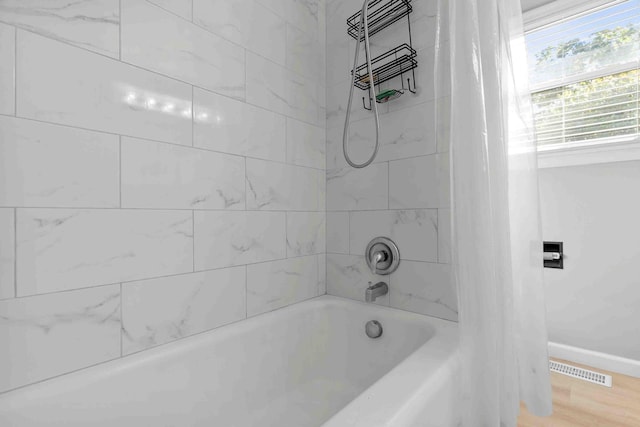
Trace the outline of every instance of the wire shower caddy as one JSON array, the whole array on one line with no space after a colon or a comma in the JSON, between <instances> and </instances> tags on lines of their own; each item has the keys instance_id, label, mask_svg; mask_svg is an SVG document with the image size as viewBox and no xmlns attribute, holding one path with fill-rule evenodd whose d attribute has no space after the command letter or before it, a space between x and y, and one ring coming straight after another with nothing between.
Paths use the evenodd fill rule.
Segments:
<instances>
[{"instance_id":1,"label":"wire shower caddy","mask_svg":"<svg viewBox=\"0 0 640 427\"><path fill-rule=\"evenodd\" d=\"M410 18L412 10L411 0L372 0L367 9L369 24L369 36L377 33L403 18L407 18L408 36L408 43L403 43L371 59L373 82L370 82L366 62L350 72L355 73L355 86L362 90L369 90L371 85L378 86L382 83L400 76L401 84L401 90L392 90L399 96L406 91L416 94L415 69L418 65L416 51L412 46L412 40ZM362 11L358 11L347 19L348 34L357 41L358 35L358 27L360 23ZM373 100L369 99L368 107L363 96L362 100L364 109L370 110ZM383 99L376 99L376 103L386 102L388 98ZM406 81L407 85L405 88L405 74L407 74ZM365 38L361 36L361 41Z\"/></svg>"}]
</instances>

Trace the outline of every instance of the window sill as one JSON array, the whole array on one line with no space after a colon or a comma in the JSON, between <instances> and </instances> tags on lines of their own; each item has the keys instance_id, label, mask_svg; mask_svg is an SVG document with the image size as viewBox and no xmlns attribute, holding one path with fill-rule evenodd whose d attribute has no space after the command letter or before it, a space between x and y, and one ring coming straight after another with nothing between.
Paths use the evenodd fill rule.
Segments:
<instances>
[{"instance_id":1,"label":"window sill","mask_svg":"<svg viewBox=\"0 0 640 427\"><path fill-rule=\"evenodd\" d=\"M640 160L640 140L635 139L630 141L602 143L589 145L582 145L548 148L544 147L538 148L538 168L549 168L573 166Z\"/></svg>"}]
</instances>

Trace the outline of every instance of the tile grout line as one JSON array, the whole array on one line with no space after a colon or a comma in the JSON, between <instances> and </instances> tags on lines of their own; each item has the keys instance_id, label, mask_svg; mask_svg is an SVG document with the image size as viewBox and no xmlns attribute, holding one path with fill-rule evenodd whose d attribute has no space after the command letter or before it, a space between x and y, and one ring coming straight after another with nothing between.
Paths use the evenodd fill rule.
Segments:
<instances>
[{"instance_id":1,"label":"tile grout line","mask_svg":"<svg viewBox=\"0 0 640 427\"><path fill-rule=\"evenodd\" d=\"M192 261L192 266L193 272L196 272L195 263L195 214L195 210L192 210Z\"/></svg>"},{"instance_id":2,"label":"tile grout line","mask_svg":"<svg viewBox=\"0 0 640 427\"><path fill-rule=\"evenodd\" d=\"M90 286L85 286L68 289L61 289L53 291L31 294L18 297L0 299L0 301L15 300L36 297L51 295L70 292L83 291L104 287L112 286L120 284L125 285L131 283L148 281L189 275L196 273L200 273L251 266L254 265L265 264L293 259L314 257L319 254L308 254L306 255L296 255L288 257L284 257L258 261L244 264L230 265L219 267L199 269L194 271L186 271L178 273L159 276L142 277L138 279L123 281L118 281L109 283ZM414 261L417 262L423 262L432 263L434 262L422 261ZM340 255L349 255L347 254L337 254ZM415 260L407 260L411 261Z\"/></svg>"},{"instance_id":3,"label":"tile grout line","mask_svg":"<svg viewBox=\"0 0 640 427\"><path fill-rule=\"evenodd\" d=\"M249 209L248 208L248 193L247 188L248 184L247 181L248 177L247 172L247 159L248 158L244 157L244 172L245 180L244 185L245 201L245 205L244 210L246 213Z\"/></svg>"},{"instance_id":4,"label":"tile grout line","mask_svg":"<svg viewBox=\"0 0 640 427\"><path fill-rule=\"evenodd\" d=\"M19 390L37 384L41 384L47 381L66 376L78 372L113 362L119 361L120 359L125 358L139 354L149 350L156 349L163 346L174 343L178 341L211 332L222 327L232 325L247 319L241 319L219 325L215 327L197 332L159 344L154 345L140 350L125 354L120 357L115 357L103 360L99 362L77 368L72 369L66 372L32 382L0 392L0 398L3 394ZM272 312L279 309L271 310Z\"/></svg>"},{"instance_id":5,"label":"tile grout line","mask_svg":"<svg viewBox=\"0 0 640 427\"><path fill-rule=\"evenodd\" d=\"M244 65L244 100L243 102L248 105L252 105L247 102L247 49L243 47Z\"/></svg>"},{"instance_id":6,"label":"tile grout line","mask_svg":"<svg viewBox=\"0 0 640 427\"><path fill-rule=\"evenodd\" d=\"M351 219L352 213L351 211L347 211L347 233L348 253L351 254Z\"/></svg>"},{"instance_id":7,"label":"tile grout line","mask_svg":"<svg viewBox=\"0 0 640 427\"><path fill-rule=\"evenodd\" d=\"M14 73L13 77L14 91L14 116L17 117L18 95L18 46L17 48L18 40L18 27L14 27Z\"/></svg>"},{"instance_id":8,"label":"tile grout line","mask_svg":"<svg viewBox=\"0 0 640 427\"><path fill-rule=\"evenodd\" d=\"M408 258L401 258L401 261L404 262L424 264L437 265L450 265L450 263L441 263L436 260L427 261L425 260L420 260ZM360 258L364 260L366 255L352 254L340 252L328 252L327 255L337 256L350 257L355 257ZM299 256L298 258L303 258L306 256ZM271 261L266 261L269 262Z\"/></svg>"},{"instance_id":9,"label":"tile grout line","mask_svg":"<svg viewBox=\"0 0 640 427\"><path fill-rule=\"evenodd\" d=\"M320 128L324 127L316 122L294 117L282 112L276 111L255 103L248 102L246 99L246 54L249 52L275 64L281 67L287 71L290 71L302 78L310 83L313 79L302 76L276 62L257 53L251 51L241 46L236 46L245 52L245 94L244 98L239 98L207 88L203 87L177 77L173 76L129 62L120 59L97 51L88 49L76 44L72 44L58 38L50 37L30 29L21 27L16 28L41 38L61 44L69 48L78 49L86 53L97 55L102 57L136 69L180 83L184 85L189 85L208 92L258 108L293 119ZM221 37L213 33L209 33L219 37Z\"/></svg>"},{"instance_id":10,"label":"tile grout line","mask_svg":"<svg viewBox=\"0 0 640 427\"><path fill-rule=\"evenodd\" d=\"M162 141L150 138L126 134L120 134L116 132L100 130L78 126L35 119L27 117L14 116L0 113L0 117L4 117L13 118L19 120L25 120L52 126L57 126L66 128L79 130L107 135L118 136L135 139L148 143L164 144L179 148L190 149L212 153L234 157L239 157L252 159L284 165L293 167L294 168L302 168L315 171L321 171L323 170L315 167L293 164L289 164L283 161L262 158L227 152L208 149L201 147L182 144L166 141Z\"/></svg>"},{"instance_id":11,"label":"tile grout line","mask_svg":"<svg viewBox=\"0 0 640 427\"><path fill-rule=\"evenodd\" d=\"M120 357L124 357L123 350L123 338L124 331L123 310L123 285L124 284L120 283Z\"/></svg>"},{"instance_id":12,"label":"tile grout line","mask_svg":"<svg viewBox=\"0 0 640 427\"><path fill-rule=\"evenodd\" d=\"M319 212L311 209L302 209L298 210L290 209L279 209L275 210L257 209L191 209L187 207L176 208L166 207L159 208L153 207L125 207L121 208L117 206L108 207L104 206L21 206L8 205L4 206L0 206L0 208L12 209L16 208L21 209L56 210L106 210L139 211L162 212L191 212L192 210L196 212L242 212L283 213L287 212L308 213ZM389 211L434 210L437 208L420 208L418 209L392 209ZM377 212L373 210L368 211L356 211L359 212ZM388 211L382 208L381 212ZM345 212L343 211L329 211L332 212Z\"/></svg>"},{"instance_id":13,"label":"tile grout line","mask_svg":"<svg viewBox=\"0 0 640 427\"><path fill-rule=\"evenodd\" d=\"M287 228L288 220L288 214L289 213L285 212L284 219L285 222L284 227L284 242L285 254L285 258L289 258L289 253L288 232L288 226Z\"/></svg>"},{"instance_id":14,"label":"tile grout line","mask_svg":"<svg viewBox=\"0 0 640 427\"><path fill-rule=\"evenodd\" d=\"M118 135L119 141L119 172L118 170L119 178L119 208L122 209L122 136Z\"/></svg>"},{"instance_id":15,"label":"tile grout line","mask_svg":"<svg viewBox=\"0 0 640 427\"><path fill-rule=\"evenodd\" d=\"M436 222L436 226L435 224L436 232L436 257L437 263L441 263L440 260L440 243L439 245L440 237L440 209L436 209L436 216L435 214Z\"/></svg>"},{"instance_id":16,"label":"tile grout line","mask_svg":"<svg viewBox=\"0 0 640 427\"><path fill-rule=\"evenodd\" d=\"M192 0L191 3L190 18L185 17L162 6L157 4L150 0L145 1L152 6L161 10L187 23L192 25L205 32L233 45L237 48L248 49L248 48L241 44L211 30L205 26L195 22L195 14ZM309 36L313 36L314 34L309 33L306 28L302 28L295 23L291 22L285 17L277 13L270 8L259 3L255 4L267 10L277 17L281 19L285 25L288 24L294 26L298 30ZM272 59L268 58L261 53L250 50L253 53L271 61L291 71L295 72L302 77L306 77L289 68L284 64L279 63ZM312 76L307 78L311 80Z\"/></svg>"},{"instance_id":17,"label":"tile grout line","mask_svg":"<svg viewBox=\"0 0 640 427\"><path fill-rule=\"evenodd\" d=\"M13 265L14 271L14 298L18 297L18 270L17 266L18 264L17 260L18 256L18 243L17 220L17 208L13 208L14 232L14 261L14 267Z\"/></svg>"},{"instance_id":18,"label":"tile grout line","mask_svg":"<svg viewBox=\"0 0 640 427\"><path fill-rule=\"evenodd\" d=\"M390 199L391 195L390 182L390 162L388 161L386 162L387 166L387 210L391 209L390 208Z\"/></svg>"},{"instance_id":19,"label":"tile grout line","mask_svg":"<svg viewBox=\"0 0 640 427\"><path fill-rule=\"evenodd\" d=\"M247 319L248 317L248 265L245 265L245 317L243 318Z\"/></svg>"},{"instance_id":20,"label":"tile grout line","mask_svg":"<svg viewBox=\"0 0 640 427\"><path fill-rule=\"evenodd\" d=\"M118 59L121 63L122 61L122 0L119 0L118 5L119 10L118 29Z\"/></svg>"},{"instance_id":21,"label":"tile grout line","mask_svg":"<svg viewBox=\"0 0 640 427\"><path fill-rule=\"evenodd\" d=\"M190 12L191 18L189 18L182 16L177 13L170 10L160 5L153 2L153 0L145 0L148 4L152 6L160 9L165 12L170 14L188 23L192 23L192 24L197 25L198 24L193 23L192 18L193 20L193 9L192 7Z\"/></svg>"}]
</instances>

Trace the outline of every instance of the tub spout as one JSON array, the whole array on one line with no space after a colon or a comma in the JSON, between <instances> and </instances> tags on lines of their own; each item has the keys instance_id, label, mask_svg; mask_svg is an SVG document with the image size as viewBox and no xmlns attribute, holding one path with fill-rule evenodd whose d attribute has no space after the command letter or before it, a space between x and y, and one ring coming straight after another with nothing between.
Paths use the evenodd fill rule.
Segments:
<instances>
[{"instance_id":1,"label":"tub spout","mask_svg":"<svg viewBox=\"0 0 640 427\"><path fill-rule=\"evenodd\" d=\"M366 302L373 302L379 297L388 294L388 285L384 282L379 282L372 286L370 281L369 283L370 286L366 289L365 294L365 298Z\"/></svg>"}]
</instances>

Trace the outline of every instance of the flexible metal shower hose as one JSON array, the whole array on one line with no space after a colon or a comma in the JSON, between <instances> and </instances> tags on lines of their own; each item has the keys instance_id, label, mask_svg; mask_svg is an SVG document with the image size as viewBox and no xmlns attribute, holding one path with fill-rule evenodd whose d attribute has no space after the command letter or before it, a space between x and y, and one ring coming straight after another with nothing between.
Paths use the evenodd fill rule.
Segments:
<instances>
[{"instance_id":1,"label":"flexible metal shower hose","mask_svg":"<svg viewBox=\"0 0 640 427\"><path fill-rule=\"evenodd\" d=\"M343 136L343 151L346 162L351 166L355 168L363 168L371 164L377 155L379 147L379 119L376 99L375 94L375 89L370 56L370 49L367 12L368 6L370 0L364 0L361 14L361 18L358 29L358 34L355 52L353 71L349 97L345 120ZM357 62L358 60L361 35L364 28L365 53L369 79L369 95L375 119L376 140L374 150L371 156L366 162L358 164L353 162L350 158L348 152L349 133L350 123L350 115L353 97L356 75Z\"/></svg>"}]
</instances>

